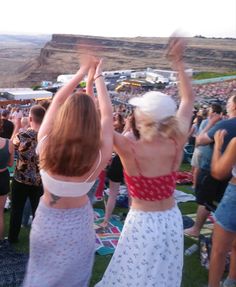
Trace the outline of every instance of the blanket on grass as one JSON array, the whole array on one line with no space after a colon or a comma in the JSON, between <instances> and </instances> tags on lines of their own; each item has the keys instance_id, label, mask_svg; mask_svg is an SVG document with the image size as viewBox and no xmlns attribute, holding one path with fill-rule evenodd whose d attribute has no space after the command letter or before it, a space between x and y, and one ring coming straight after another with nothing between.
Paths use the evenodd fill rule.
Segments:
<instances>
[{"instance_id":1,"label":"blanket on grass","mask_svg":"<svg viewBox=\"0 0 236 287\"><path fill-rule=\"evenodd\" d=\"M209 236L212 234L214 223L215 221L213 217L213 214L210 214L207 219L202 229L201 230L200 234L208 237ZM196 218L196 213L192 214L191 214L185 215L190 218L195 222ZM190 238L195 240L198 241L199 239L195 237L190 236L186 234L185 235L185 236L190 237Z\"/></svg>"},{"instance_id":2,"label":"blanket on grass","mask_svg":"<svg viewBox=\"0 0 236 287\"><path fill-rule=\"evenodd\" d=\"M123 227L123 223L119 220L113 217L111 219L109 222L108 227L104 228L99 225L103 222L104 216L104 210L102 209L94 209L95 218L94 222L94 226L96 234L96 252L100 255L102 255L113 254L116 247Z\"/></svg>"},{"instance_id":3,"label":"blanket on grass","mask_svg":"<svg viewBox=\"0 0 236 287\"><path fill-rule=\"evenodd\" d=\"M187 171L178 171L177 173L176 184L191 184L193 179L192 173Z\"/></svg>"}]
</instances>

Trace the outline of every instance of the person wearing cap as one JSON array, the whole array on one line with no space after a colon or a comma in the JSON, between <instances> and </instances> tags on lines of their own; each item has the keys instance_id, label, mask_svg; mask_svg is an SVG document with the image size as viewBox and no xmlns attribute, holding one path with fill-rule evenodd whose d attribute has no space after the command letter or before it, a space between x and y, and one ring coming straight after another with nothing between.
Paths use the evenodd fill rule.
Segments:
<instances>
[{"instance_id":1,"label":"person wearing cap","mask_svg":"<svg viewBox=\"0 0 236 287\"><path fill-rule=\"evenodd\" d=\"M5 138L10 139L12 135L14 130L14 126L13 122L9 120L9 118L10 112L7 110L3 110L1 114L2 124L2 129L0 133L0 137L1 137Z\"/></svg>"},{"instance_id":2,"label":"person wearing cap","mask_svg":"<svg viewBox=\"0 0 236 287\"><path fill-rule=\"evenodd\" d=\"M191 120L194 97L189 77L185 72L183 59L184 41L177 37L172 37L169 42L168 55L174 67L178 71L179 81L179 91L181 99L178 111L174 101L170 96L155 91L149 92L140 97L133 98L128 102L135 107L135 118L140 135L140 139L136 141L114 132L114 146L121 159L124 170L124 175L131 199L131 206L124 225L117 247L108 267L101 281L95 287L108 286L122 287L127 286L155 286L162 287L166 286L177 287L181 285L183 261L183 226L181 213L176 204L173 195L175 189L176 175L182 160L183 148L187 141L188 133Z\"/></svg>"}]
</instances>

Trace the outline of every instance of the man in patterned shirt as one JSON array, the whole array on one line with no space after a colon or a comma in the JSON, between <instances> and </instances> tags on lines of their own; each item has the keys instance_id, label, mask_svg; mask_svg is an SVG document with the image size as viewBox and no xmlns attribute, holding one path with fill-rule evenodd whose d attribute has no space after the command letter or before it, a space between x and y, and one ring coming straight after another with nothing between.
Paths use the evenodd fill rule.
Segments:
<instances>
[{"instance_id":1,"label":"man in patterned shirt","mask_svg":"<svg viewBox=\"0 0 236 287\"><path fill-rule=\"evenodd\" d=\"M17 133L13 140L13 143L18 154L18 157L14 173L14 176L12 184L12 203L10 221L8 240L11 243L17 242L21 226L21 222L25 203L28 197L29 198L31 205L33 217L36 211L39 201L40 197L43 193L42 183L39 171L38 162L38 157L36 153L37 139L37 134L43 119L45 113L45 109L41 106L35 104L30 110L29 116L30 128L23 132Z\"/></svg>"}]
</instances>

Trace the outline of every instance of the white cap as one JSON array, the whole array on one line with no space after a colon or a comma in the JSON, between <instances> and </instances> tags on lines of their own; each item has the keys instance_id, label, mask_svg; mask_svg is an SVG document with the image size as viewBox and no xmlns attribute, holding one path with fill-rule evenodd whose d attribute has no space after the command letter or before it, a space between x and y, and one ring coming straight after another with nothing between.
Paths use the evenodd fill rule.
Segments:
<instances>
[{"instance_id":1,"label":"white cap","mask_svg":"<svg viewBox=\"0 0 236 287\"><path fill-rule=\"evenodd\" d=\"M129 101L130 104L137 107L143 112L149 115L157 122L162 120L165 118L175 115L177 107L175 102L170 96L160 92L155 91L151 91L144 94L144 96L131 98Z\"/></svg>"}]
</instances>

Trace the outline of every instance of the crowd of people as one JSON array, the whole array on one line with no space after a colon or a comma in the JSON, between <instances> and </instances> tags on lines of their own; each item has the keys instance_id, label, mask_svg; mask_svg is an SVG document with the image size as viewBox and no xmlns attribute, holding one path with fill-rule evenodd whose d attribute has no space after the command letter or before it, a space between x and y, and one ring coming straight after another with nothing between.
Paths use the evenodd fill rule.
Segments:
<instances>
[{"instance_id":1,"label":"crowd of people","mask_svg":"<svg viewBox=\"0 0 236 287\"><path fill-rule=\"evenodd\" d=\"M214 100L222 102L226 102L229 97L236 89L236 80L230 80L224 81L220 81L213 83L207 83L203 84L193 83L193 89L195 96L195 105L200 106L206 106L208 101L210 100L210 101ZM122 101L120 102L128 103L129 99L134 96L138 96L144 94L138 90L136 91L132 91L132 93L128 92L120 92L118 96L117 95L117 100ZM177 84L175 85L168 85L161 91L173 97L177 102L179 101Z\"/></svg>"},{"instance_id":2,"label":"crowd of people","mask_svg":"<svg viewBox=\"0 0 236 287\"><path fill-rule=\"evenodd\" d=\"M177 287L181 286L183 265L184 233L198 238L202 226L211 211L215 213L215 224L213 234L213 244L209 275L209 287L220 287L223 274L226 255L231 249L231 261L229 274L222 287L236 286L236 146L236 94L231 93L235 87L235 82L225 86L221 96L227 100L227 117L222 119L222 107L218 104L212 104L209 109L200 110L193 116L196 89L186 73L183 58L185 43L181 38L171 37L169 41L167 55L174 70L178 71L178 91L173 90L167 95L168 90L147 92L129 99L129 109L122 105L114 112L102 73L103 61L93 56L85 56L80 59L80 68L73 78L56 93L50 104L46 102L32 106L24 111L8 107L1 112L0 155L0 246L4 241L4 220L3 211L7 196L11 192L11 203L10 222L7 241L11 244L18 242L25 205L28 199L30 203L33 220L30 233L30 254L23 287L38 286L52 287L56 286L85 287L89 285L94 261L95 245L94 216L90 194L104 170L109 166L107 174L109 181L110 193L106 206L104 222L100 225L106 227L114 208L120 184L125 182L129 192L129 211L117 246L109 264L101 280L95 286L140 286ZM176 183L176 174L182 162L184 146L191 140L195 148L192 164L194 176L193 187L196 193L198 206L196 222L192 228L184 230L182 216L173 196ZM86 93L76 90L77 86L87 74ZM11 187L8 167L13 165L14 157L16 162ZM219 89L211 83L207 96ZM96 86L97 96L94 95L93 84ZM225 98L223 93L227 90L229 97ZM198 86L199 94L202 87Z\"/></svg>"}]
</instances>

